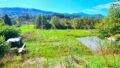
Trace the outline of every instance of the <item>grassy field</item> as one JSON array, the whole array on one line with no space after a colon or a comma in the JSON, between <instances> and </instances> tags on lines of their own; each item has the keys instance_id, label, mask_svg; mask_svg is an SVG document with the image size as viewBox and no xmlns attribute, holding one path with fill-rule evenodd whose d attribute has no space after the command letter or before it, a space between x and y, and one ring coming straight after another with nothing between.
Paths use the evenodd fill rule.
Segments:
<instances>
[{"instance_id":1,"label":"grassy field","mask_svg":"<svg viewBox=\"0 0 120 68\"><path fill-rule=\"evenodd\" d=\"M23 33L22 31L22 36L25 37L25 40L24 40L27 46L27 50L29 51L29 57L33 57L34 55L34 57L38 56L47 57L58 57L67 55L78 54L82 55L83 54L91 54L92 52L91 50L86 47L74 38L80 36L88 36L92 35L90 31L92 30L49 30L33 29L33 25L32 27L30 26L31 27L26 26L22 26L21 28L20 26L20 30L24 31ZM33 30L28 30L28 28L30 28Z\"/></svg>"},{"instance_id":2,"label":"grassy field","mask_svg":"<svg viewBox=\"0 0 120 68\"><path fill-rule=\"evenodd\" d=\"M16 28L21 30L21 36L25 37L24 38L24 43L27 45L26 50L27 48L27 53L25 55L17 56L13 56L9 62L4 65L5 68L13 68L11 67L20 68L58 68L57 66L61 67L62 68L119 68L119 61L120 59L118 55L105 55L97 54L85 46L80 42L75 39L76 37L89 36L97 36L97 30L62 30L48 30L34 29L34 26L30 25L31 26L23 25L25 26L18 27Z\"/></svg>"},{"instance_id":3,"label":"grassy field","mask_svg":"<svg viewBox=\"0 0 120 68\"><path fill-rule=\"evenodd\" d=\"M37 32L40 32L46 35L55 36L72 36L76 37L87 36L94 36L98 35L98 30L94 29L87 30L79 29L74 30L72 29L67 29L69 30L65 29L67 30L62 29L64 30L60 29L54 30L53 29L45 30L38 29ZM24 25L20 27L17 27L17 29L21 30L21 32L22 34L27 31L33 31L37 29L33 28L36 26L33 25Z\"/></svg>"}]
</instances>

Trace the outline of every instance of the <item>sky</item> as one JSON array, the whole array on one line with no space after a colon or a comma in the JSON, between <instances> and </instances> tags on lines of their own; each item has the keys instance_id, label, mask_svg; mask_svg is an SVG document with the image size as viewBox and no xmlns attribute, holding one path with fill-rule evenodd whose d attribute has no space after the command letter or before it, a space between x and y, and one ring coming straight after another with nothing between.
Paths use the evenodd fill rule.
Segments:
<instances>
[{"instance_id":1,"label":"sky","mask_svg":"<svg viewBox=\"0 0 120 68\"><path fill-rule=\"evenodd\" d=\"M95 14L101 14L106 15L107 13L108 7L109 9L111 2L112 4L112 0L0 0L0 8L3 7L16 7L29 8L33 8L47 11L51 11L61 13L80 13Z\"/></svg>"}]
</instances>

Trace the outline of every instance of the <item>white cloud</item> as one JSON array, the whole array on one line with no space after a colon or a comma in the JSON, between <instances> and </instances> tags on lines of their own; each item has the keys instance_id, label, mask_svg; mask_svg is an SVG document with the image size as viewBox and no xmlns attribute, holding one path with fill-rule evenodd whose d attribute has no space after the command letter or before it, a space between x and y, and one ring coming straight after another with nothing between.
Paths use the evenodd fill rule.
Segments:
<instances>
[{"instance_id":1,"label":"white cloud","mask_svg":"<svg viewBox=\"0 0 120 68\"><path fill-rule=\"evenodd\" d=\"M107 9L111 7L109 6L113 3L106 3L108 4L104 4L93 7L95 9Z\"/></svg>"},{"instance_id":2,"label":"white cloud","mask_svg":"<svg viewBox=\"0 0 120 68\"><path fill-rule=\"evenodd\" d=\"M110 3L98 5L88 9L86 9L83 11L84 13L93 14L104 14L106 12L102 10L106 9L104 10L106 10L110 8L111 4L113 4L113 2L111 2ZM119 3L120 5L120 2L114 2L115 3Z\"/></svg>"},{"instance_id":3,"label":"white cloud","mask_svg":"<svg viewBox=\"0 0 120 68\"><path fill-rule=\"evenodd\" d=\"M103 4L92 7L93 8L86 9L83 11L84 13L93 14L103 14L104 13L103 9L107 9L106 10L110 8L110 5L113 3L106 3L108 4Z\"/></svg>"}]
</instances>

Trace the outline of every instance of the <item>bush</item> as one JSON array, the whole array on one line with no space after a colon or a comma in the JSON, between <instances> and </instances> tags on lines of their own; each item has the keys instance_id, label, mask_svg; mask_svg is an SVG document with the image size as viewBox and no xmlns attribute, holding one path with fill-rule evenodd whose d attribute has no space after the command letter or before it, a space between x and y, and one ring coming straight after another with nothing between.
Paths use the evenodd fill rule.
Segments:
<instances>
[{"instance_id":1,"label":"bush","mask_svg":"<svg viewBox=\"0 0 120 68\"><path fill-rule=\"evenodd\" d=\"M109 30L105 29L100 29L99 32L100 33L99 36L101 38L110 37Z\"/></svg>"},{"instance_id":2,"label":"bush","mask_svg":"<svg viewBox=\"0 0 120 68\"><path fill-rule=\"evenodd\" d=\"M100 37L102 38L109 37L114 35L116 37L114 38L120 39L120 34L119 36L120 32L120 26L113 26L113 25L109 27L107 27L108 25L107 26L103 26L102 30L100 27L99 34L100 32Z\"/></svg>"},{"instance_id":3,"label":"bush","mask_svg":"<svg viewBox=\"0 0 120 68\"><path fill-rule=\"evenodd\" d=\"M113 35L120 34L120 24L117 24L113 26L110 28L110 33Z\"/></svg>"},{"instance_id":4,"label":"bush","mask_svg":"<svg viewBox=\"0 0 120 68\"><path fill-rule=\"evenodd\" d=\"M120 34L117 34L112 37L114 37L118 40L120 40Z\"/></svg>"},{"instance_id":5,"label":"bush","mask_svg":"<svg viewBox=\"0 0 120 68\"><path fill-rule=\"evenodd\" d=\"M20 32L14 28L13 27L5 26L1 28L0 31L0 35L4 36L6 41L7 39L11 38L17 37L21 34L19 34Z\"/></svg>"},{"instance_id":6,"label":"bush","mask_svg":"<svg viewBox=\"0 0 120 68\"><path fill-rule=\"evenodd\" d=\"M5 40L4 37L0 36L0 58L2 58L9 49L9 46L6 42L5 44Z\"/></svg>"}]
</instances>

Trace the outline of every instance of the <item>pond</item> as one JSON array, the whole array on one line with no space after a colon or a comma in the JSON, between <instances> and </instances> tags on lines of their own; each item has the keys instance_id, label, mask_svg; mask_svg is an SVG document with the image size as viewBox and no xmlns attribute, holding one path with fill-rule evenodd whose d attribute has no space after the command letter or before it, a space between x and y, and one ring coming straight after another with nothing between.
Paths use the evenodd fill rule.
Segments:
<instances>
[{"instance_id":1,"label":"pond","mask_svg":"<svg viewBox=\"0 0 120 68\"><path fill-rule=\"evenodd\" d=\"M99 38L94 36L92 37L86 36L88 37L83 37L75 38L78 40L83 44L94 51L95 51L100 48L100 43L101 39L99 39Z\"/></svg>"}]
</instances>

